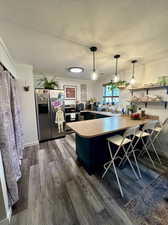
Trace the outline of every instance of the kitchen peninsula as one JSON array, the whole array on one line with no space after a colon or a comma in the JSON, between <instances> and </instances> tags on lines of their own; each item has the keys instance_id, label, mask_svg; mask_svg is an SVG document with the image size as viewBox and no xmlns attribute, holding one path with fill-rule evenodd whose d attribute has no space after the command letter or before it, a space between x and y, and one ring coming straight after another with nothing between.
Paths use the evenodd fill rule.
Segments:
<instances>
[{"instance_id":1,"label":"kitchen peninsula","mask_svg":"<svg viewBox=\"0 0 168 225\"><path fill-rule=\"evenodd\" d=\"M142 125L146 123L148 121L146 120L131 120L130 118L121 116L112 116L105 118L97 119L81 121L73 123L69 123L67 124L76 134L76 151L78 159L78 160L84 167L90 175L94 173L96 171L102 168L102 165L109 160L109 156L106 138L110 136L117 133L122 134L125 129L138 125Z\"/></svg>"}]
</instances>

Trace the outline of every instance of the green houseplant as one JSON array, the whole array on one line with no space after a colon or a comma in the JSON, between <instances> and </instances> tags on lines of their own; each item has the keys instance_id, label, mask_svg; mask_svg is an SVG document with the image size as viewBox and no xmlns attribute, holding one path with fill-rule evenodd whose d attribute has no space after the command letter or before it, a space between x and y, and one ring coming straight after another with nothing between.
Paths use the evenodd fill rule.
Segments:
<instances>
[{"instance_id":1,"label":"green houseplant","mask_svg":"<svg viewBox=\"0 0 168 225\"><path fill-rule=\"evenodd\" d=\"M42 84L44 89L53 89L58 88L58 82L53 79L49 80L45 77L40 80Z\"/></svg>"},{"instance_id":2,"label":"green houseplant","mask_svg":"<svg viewBox=\"0 0 168 225\"><path fill-rule=\"evenodd\" d=\"M110 90L117 88L122 89L122 88L126 88L129 84L128 82L123 80L120 80L117 82L110 81L112 82L109 84L110 88L109 86Z\"/></svg>"}]
</instances>

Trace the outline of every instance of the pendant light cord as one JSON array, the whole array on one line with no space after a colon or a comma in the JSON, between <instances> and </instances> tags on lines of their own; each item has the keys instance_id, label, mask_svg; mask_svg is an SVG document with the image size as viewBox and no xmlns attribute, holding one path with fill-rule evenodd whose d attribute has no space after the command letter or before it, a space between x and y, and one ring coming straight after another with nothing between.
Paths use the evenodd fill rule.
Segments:
<instances>
[{"instance_id":1,"label":"pendant light cord","mask_svg":"<svg viewBox=\"0 0 168 225\"><path fill-rule=\"evenodd\" d=\"M118 72L118 60L120 57L120 55L114 55L115 60L116 60L115 71L115 75L117 78Z\"/></svg>"},{"instance_id":2,"label":"pendant light cord","mask_svg":"<svg viewBox=\"0 0 168 225\"><path fill-rule=\"evenodd\" d=\"M93 54L93 70L92 79L95 80L97 79L96 68L96 61L95 52L97 51L97 47L96 46L92 46L91 48L90 46L90 50Z\"/></svg>"},{"instance_id":3,"label":"pendant light cord","mask_svg":"<svg viewBox=\"0 0 168 225\"><path fill-rule=\"evenodd\" d=\"M97 71L95 69L95 51L93 51L93 72Z\"/></svg>"},{"instance_id":4,"label":"pendant light cord","mask_svg":"<svg viewBox=\"0 0 168 225\"><path fill-rule=\"evenodd\" d=\"M132 78L134 79L135 67L135 63L133 63L133 69Z\"/></svg>"},{"instance_id":5,"label":"pendant light cord","mask_svg":"<svg viewBox=\"0 0 168 225\"><path fill-rule=\"evenodd\" d=\"M132 77L132 79L134 79L135 71L135 63L139 62L137 60L133 60L132 62L133 66Z\"/></svg>"},{"instance_id":6,"label":"pendant light cord","mask_svg":"<svg viewBox=\"0 0 168 225\"><path fill-rule=\"evenodd\" d=\"M116 67L115 74L117 77L118 70L117 72L118 68L118 58L116 58Z\"/></svg>"}]
</instances>

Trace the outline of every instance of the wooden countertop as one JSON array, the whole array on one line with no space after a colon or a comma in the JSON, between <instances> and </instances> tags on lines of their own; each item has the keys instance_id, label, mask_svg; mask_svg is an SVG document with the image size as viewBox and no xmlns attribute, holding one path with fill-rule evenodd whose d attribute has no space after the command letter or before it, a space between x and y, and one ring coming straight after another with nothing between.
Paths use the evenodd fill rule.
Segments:
<instances>
[{"instance_id":1,"label":"wooden countertop","mask_svg":"<svg viewBox=\"0 0 168 225\"><path fill-rule=\"evenodd\" d=\"M111 117L112 116L121 116L121 113L115 113L103 111L93 111L89 110L85 110L80 112L90 112L90 113L102 115Z\"/></svg>"},{"instance_id":2,"label":"wooden countertop","mask_svg":"<svg viewBox=\"0 0 168 225\"><path fill-rule=\"evenodd\" d=\"M131 119L127 117L117 116L113 116L113 117L98 119L88 120L70 123L67 123L68 126L76 133L81 136L86 138L90 138L94 137L99 136L110 133L114 133L114 132L126 129L137 125L141 125L145 124L145 123L150 120L131 120Z\"/></svg>"}]
</instances>

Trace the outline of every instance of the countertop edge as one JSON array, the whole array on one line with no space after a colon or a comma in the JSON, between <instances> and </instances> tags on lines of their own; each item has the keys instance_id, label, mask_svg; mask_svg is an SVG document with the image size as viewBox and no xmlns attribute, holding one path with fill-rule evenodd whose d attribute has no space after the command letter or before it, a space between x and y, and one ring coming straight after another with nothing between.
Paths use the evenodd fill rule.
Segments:
<instances>
[{"instance_id":1,"label":"countertop edge","mask_svg":"<svg viewBox=\"0 0 168 225\"><path fill-rule=\"evenodd\" d=\"M89 139L92 138L108 134L112 133L110 134L112 134L118 131L124 130L129 128L132 126L127 126L123 128L114 130L112 131L105 131L100 134L94 135L88 135L90 136L86 135L82 135L70 126L69 126L67 122L67 126L70 128L77 134L81 137ZM98 119L92 119L95 120L103 120L108 119L106 118L102 118ZM140 125L144 125L143 124L146 123L144 119L143 121L142 119L142 122ZM81 122L85 122L83 121L77 121L80 123ZM111 117L113 116L109 117L108 118L113 118ZM92 121L91 119L90 121ZM145 122L143 123L143 122L144 121Z\"/></svg>"}]
</instances>

